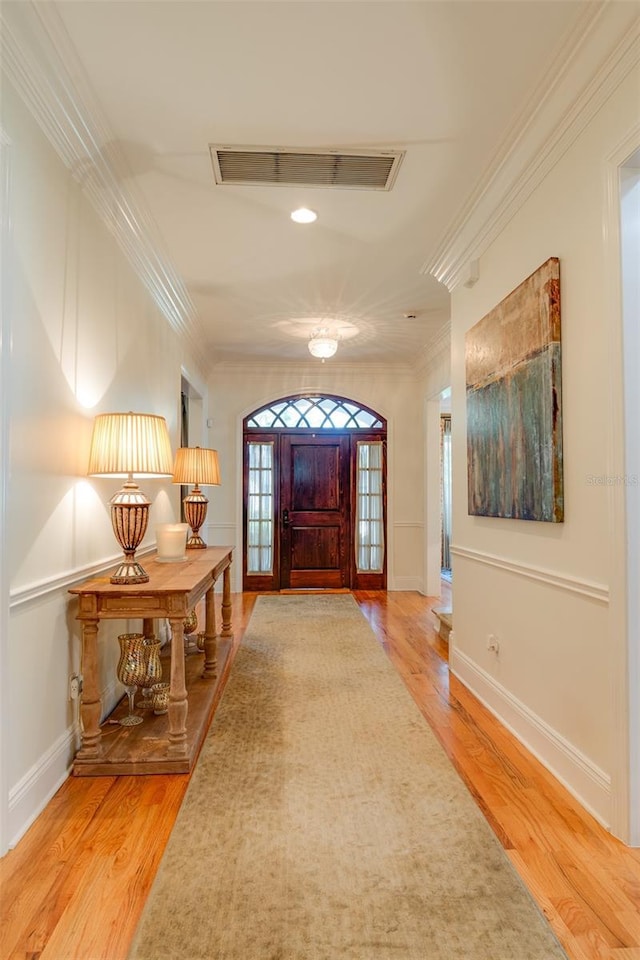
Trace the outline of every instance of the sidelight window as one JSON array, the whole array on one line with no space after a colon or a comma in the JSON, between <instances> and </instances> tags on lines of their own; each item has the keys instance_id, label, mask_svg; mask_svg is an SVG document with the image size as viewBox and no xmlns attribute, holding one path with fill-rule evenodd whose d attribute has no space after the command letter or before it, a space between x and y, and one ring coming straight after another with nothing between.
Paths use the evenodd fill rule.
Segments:
<instances>
[{"instance_id":1,"label":"sidelight window","mask_svg":"<svg viewBox=\"0 0 640 960\"><path fill-rule=\"evenodd\" d=\"M380 573L383 569L384 556L383 445L381 441L367 442L357 442L357 499L356 548L357 567L358 573Z\"/></svg>"},{"instance_id":2,"label":"sidelight window","mask_svg":"<svg viewBox=\"0 0 640 960\"><path fill-rule=\"evenodd\" d=\"M252 574L271 574L273 569L273 553L274 479L274 442L248 442L248 453L247 540L247 573Z\"/></svg>"}]
</instances>

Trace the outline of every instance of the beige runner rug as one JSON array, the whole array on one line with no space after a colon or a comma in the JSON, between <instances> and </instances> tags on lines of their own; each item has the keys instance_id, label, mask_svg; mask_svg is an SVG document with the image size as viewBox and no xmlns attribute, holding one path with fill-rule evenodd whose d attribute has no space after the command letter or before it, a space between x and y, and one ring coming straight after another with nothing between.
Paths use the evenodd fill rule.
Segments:
<instances>
[{"instance_id":1,"label":"beige runner rug","mask_svg":"<svg viewBox=\"0 0 640 960\"><path fill-rule=\"evenodd\" d=\"M130 960L555 960L565 955L466 788L445 755L350 595L259 597L172 834L130 952Z\"/></svg>"}]
</instances>

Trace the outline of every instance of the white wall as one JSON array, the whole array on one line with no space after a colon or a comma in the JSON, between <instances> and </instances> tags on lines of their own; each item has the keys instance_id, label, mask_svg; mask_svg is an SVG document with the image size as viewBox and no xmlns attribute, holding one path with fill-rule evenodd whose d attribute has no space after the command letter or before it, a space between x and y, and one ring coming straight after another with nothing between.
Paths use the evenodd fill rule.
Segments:
<instances>
[{"instance_id":1,"label":"white wall","mask_svg":"<svg viewBox=\"0 0 640 960\"><path fill-rule=\"evenodd\" d=\"M393 590L423 590L423 396L418 376L375 368L354 370L330 361L323 364L318 361L312 365L306 363L295 369L273 365L219 366L214 369L209 385L210 412L214 424L209 432L208 445L219 450L223 486L211 489L207 520L209 532L207 542L236 545L233 588L240 591L242 580L242 419L252 410L271 401L309 389L341 395L371 407L388 420L388 587Z\"/></svg>"},{"instance_id":2,"label":"white wall","mask_svg":"<svg viewBox=\"0 0 640 960\"><path fill-rule=\"evenodd\" d=\"M129 409L165 415L175 447L178 425L181 363L188 363L177 337L125 259L118 246L7 82L2 90L3 123L10 153L12 233L9 250L3 251L5 274L11 277L11 349L9 410L3 410L3 424L10 415L10 448L7 523L5 539L10 595L8 636L2 638L10 682L2 719L10 725L4 764L8 794L8 841L16 841L66 775L78 738L74 705L68 701L69 675L80 670L80 636L67 587L117 560L119 551L111 527L107 501L120 485L116 480L89 480L85 477L92 421L95 413ZM101 680L108 709L117 695L115 634L127 625L112 623L101 627ZM153 520L174 519L178 493L169 482L151 481L140 484L154 502L146 545L153 541Z\"/></svg>"},{"instance_id":3,"label":"white wall","mask_svg":"<svg viewBox=\"0 0 640 960\"><path fill-rule=\"evenodd\" d=\"M640 80L636 69L624 80L480 259L480 280L470 289L459 287L452 294L452 348L455 576L454 581L454 638L451 656L453 670L493 708L605 825L611 823L611 779L616 735L611 700L612 683L609 622L610 520L607 478L610 468L607 452L610 377L620 379L621 370L608 367L611 325L620 322L609 310L605 275L604 184L607 159L637 122ZM553 525L467 516L465 421L464 333L550 256L560 257L562 326L565 523ZM498 657L487 650L487 634L497 634L501 646Z\"/></svg>"}]
</instances>

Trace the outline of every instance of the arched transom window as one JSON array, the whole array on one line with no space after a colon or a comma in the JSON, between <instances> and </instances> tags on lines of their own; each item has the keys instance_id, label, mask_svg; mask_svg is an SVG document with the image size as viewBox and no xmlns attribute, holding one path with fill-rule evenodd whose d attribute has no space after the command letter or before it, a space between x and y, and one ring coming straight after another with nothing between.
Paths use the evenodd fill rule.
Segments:
<instances>
[{"instance_id":1,"label":"arched transom window","mask_svg":"<svg viewBox=\"0 0 640 960\"><path fill-rule=\"evenodd\" d=\"M385 535L386 531L386 419L374 410L352 399L324 393L310 392L278 398L247 414L244 420L244 589L253 590L338 586L367 589L384 589L386 585Z\"/></svg>"},{"instance_id":2,"label":"arched transom window","mask_svg":"<svg viewBox=\"0 0 640 960\"><path fill-rule=\"evenodd\" d=\"M246 427L265 430L280 429L298 429L383 430L386 424L377 414L365 407L343 399L327 395L309 395L284 398L251 414L246 420Z\"/></svg>"}]
</instances>

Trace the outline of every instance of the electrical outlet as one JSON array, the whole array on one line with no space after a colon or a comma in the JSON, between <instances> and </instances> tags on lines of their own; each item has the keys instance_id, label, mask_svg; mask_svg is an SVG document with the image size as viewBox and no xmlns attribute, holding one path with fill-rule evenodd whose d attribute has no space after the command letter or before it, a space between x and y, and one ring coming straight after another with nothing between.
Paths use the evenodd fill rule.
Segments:
<instances>
[{"instance_id":1,"label":"electrical outlet","mask_svg":"<svg viewBox=\"0 0 640 960\"><path fill-rule=\"evenodd\" d=\"M81 678L77 675L71 675L69 682L69 699L73 701L79 699L80 694L81 690Z\"/></svg>"},{"instance_id":2,"label":"electrical outlet","mask_svg":"<svg viewBox=\"0 0 640 960\"><path fill-rule=\"evenodd\" d=\"M487 649L497 655L499 652L500 646L498 638L492 634L487 635Z\"/></svg>"}]
</instances>

